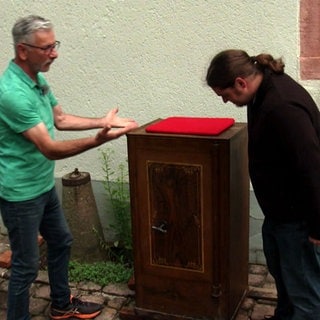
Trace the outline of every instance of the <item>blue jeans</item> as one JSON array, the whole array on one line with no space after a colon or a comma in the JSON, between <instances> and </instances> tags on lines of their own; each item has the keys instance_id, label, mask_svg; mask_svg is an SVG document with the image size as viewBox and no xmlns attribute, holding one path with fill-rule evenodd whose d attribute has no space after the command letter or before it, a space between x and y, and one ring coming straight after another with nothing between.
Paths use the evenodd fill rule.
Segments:
<instances>
[{"instance_id":1,"label":"blue jeans","mask_svg":"<svg viewBox=\"0 0 320 320\"><path fill-rule=\"evenodd\" d=\"M49 276L52 303L55 307L62 308L70 301L70 291L68 283L68 265L72 241L72 237L62 210L55 188L45 193L34 199L20 202L9 202L0 198L0 206L2 218L8 232L12 254L12 260L11 273L8 290L7 313L7 320L29 320L29 288L37 276L39 265L39 257L38 234L40 233L46 241L47 245L48 277Z\"/></svg>"},{"instance_id":2,"label":"blue jeans","mask_svg":"<svg viewBox=\"0 0 320 320\"><path fill-rule=\"evenodd\" d=\"M275 280L278 296L278 301L275 315L284 320L320 320L320 247L313 244L308 240L308 234L306 224L302 222L282 224L271 221L266 218L262 226L263 246L268 268Z\"/></svg>"}]
</instances>

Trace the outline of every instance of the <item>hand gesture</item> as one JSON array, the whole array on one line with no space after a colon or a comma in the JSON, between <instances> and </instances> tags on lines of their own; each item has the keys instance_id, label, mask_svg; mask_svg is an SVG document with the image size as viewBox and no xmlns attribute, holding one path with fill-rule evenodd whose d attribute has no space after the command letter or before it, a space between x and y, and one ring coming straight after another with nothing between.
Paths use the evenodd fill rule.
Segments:
<instances>
[{"instance_id":1,"label":"hand gesture","mask_svg":"<svg viewBox=\"0 0 320 320\"><path fill-rule=\"evenodd\" d=\"M309 236L309 241L315 245L320 246L320 240L313 238Z\"/></svg>"},{"instance_id":2,"label":"hand gesture","mask_svg":"<svg viewBox=\"0 0 320 320\"><path fill-rule=\"evenodd\" d=\"M117 115L117 114L119 110L118 108L114 108L108 112L104 119L105 119L105 126L103 127L107 127L109 126L112 128L124 128L128 126L132 128L133 125L134 127L134 123L137 126L136 122L132 119L128 118L122 118Z\"/></svg>"},{"instance_id":3,"label":"hand gesture","mask_svg":"<svg viewBox=\"0 0 320 320\"><path fill-rule=\"evenodd\" d=\"M117 138L125 134L133 129L138 127L138 124L133 119L129 118L122 118L117 115L119 108L114 108L108 112L106 116L103 118L104 122L104 127L97 133L96 138L98 145Z\"/></svg>"}]
</instances>

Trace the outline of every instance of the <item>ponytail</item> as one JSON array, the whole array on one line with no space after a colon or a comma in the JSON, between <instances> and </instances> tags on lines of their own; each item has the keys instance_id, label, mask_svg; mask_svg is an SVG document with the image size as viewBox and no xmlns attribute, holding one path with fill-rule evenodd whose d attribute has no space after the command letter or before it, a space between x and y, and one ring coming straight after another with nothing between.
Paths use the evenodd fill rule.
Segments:
<instances>
[{"instance_id":1,"label":"ponytail","mask_svg":"<svg viewBox=\"0 0 320 320\"><path fill-rule=\"evenodd\" d=\"M281 58L279 59L275 59L269 54L260 54L257 56L249 56L245 51L241 50L229 49L231 50L226 50L219 53L214 57L208 69L206 79L207 83L211 88L218 87L224 89L233 86L234 82L237 77L247 77L253 74L261 73L265 69L269 69L278 74L282 74L284 71L284 64Z\"/></svg>"}]
</instances>

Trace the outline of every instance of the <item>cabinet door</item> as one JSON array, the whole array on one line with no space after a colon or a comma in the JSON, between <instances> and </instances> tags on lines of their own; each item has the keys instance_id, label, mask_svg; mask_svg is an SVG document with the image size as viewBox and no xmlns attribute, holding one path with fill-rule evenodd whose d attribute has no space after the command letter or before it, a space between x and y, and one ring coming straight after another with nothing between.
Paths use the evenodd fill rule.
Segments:
<instances>
[{"instance_id":1,"label":"cabinet door","mask_svg":"<svg viewBox=\"0 0 320 320\"><path fill-rule=\"evenodd\" d=\"M229 165L219 165L219 156L220 144L199 140L192 141L165 139L145 139L137 137L129 137L128 145L129 149L129 161L135 258L136 307L168 312L174 314L187 314L193 316L207 316L217 313L221 289L219 280L220 268L218 249L219 243L218 209L220 177L227 176L222 172Z\"/></svg>"},{"instance_id":2,"label":"cabinet door","mask_svg":"<svg viewBox=\"0 0 320 320\"><path fill-rule=\"evenodd\" d=\"M202 167L201 165L177 163L163 163L151 161L147 161L148 197L149 207L148 217L150 222L149 228L150 242L150 261L153 266L159 266L202 271L203 266L202 245L202 234L201 189L201 179Z\"/></svg>"}]
</instances>

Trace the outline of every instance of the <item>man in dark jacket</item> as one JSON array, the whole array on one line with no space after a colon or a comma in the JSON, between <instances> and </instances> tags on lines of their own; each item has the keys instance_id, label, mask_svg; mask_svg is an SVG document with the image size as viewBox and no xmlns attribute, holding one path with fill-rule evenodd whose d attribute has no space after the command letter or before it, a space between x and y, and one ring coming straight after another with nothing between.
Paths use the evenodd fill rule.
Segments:
<instances>
[{"instance_id":1,"label":"man in dark jacket","mask_svg":"<svg viewBox=\"0 0 320 320\"><path fill-rule=\"evenodd\" d=\"M207 74L207 83L224 102L230 101L238 106L247 105L249 145L248 143L250 177L257 199L265 217L262 229L264 251L269 271L275 279L278 295L276 314L269 319L312 320L320 319L320 140L320 113L315 103L307 91L285 73L283 59L274 59L270 54L261 54L252 58L243 50L226 50L216 55L211 62Z\"/></svg>"}]
</instances>

